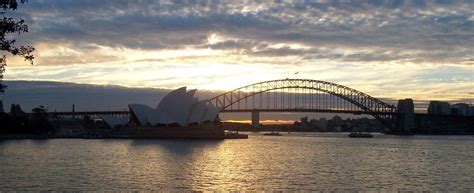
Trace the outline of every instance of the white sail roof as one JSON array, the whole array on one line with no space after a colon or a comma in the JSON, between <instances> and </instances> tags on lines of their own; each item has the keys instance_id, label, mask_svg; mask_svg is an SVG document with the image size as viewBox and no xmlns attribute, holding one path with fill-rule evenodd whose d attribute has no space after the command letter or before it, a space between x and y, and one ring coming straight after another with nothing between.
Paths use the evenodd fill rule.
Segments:
<instances>
[{"instance_id":1,"label":"white sail roof","mask_svg":"<svg viewBox=\"0 0 474 193\"><path fill-rule=\"evenodd\" d=\"M153 117L153 116L157 115L157 114L156 110L152 109L152 108L142 104L130 104L129 107L130 112L135 115L136 118L140 125L145 125L149 123L149 117Z\"/></svg>"},{"instance_id":2,"label":"white sail roof","mask_svg":"<svg viewBox=\"0 0 474 193\"><path fill-rule=\"evenodd\" d=\"M120 125L124 125L128 124L129 118L130 117L119 117L107 115L103 115L100 117L104 122L104 123L108 125L109 127L114 128L116 126Z\"/></svg>"},{"instance_id":3,"label":"white sail roof","mask_svg":"<svg viewBox=\"0 0 474 193\"><path fill-rule=\"evenodd\" d=\"M206 106L206 109L204 113L203 120L204 121L214 121L217 117L218 113L219 115L220 109L221 108L215 107L211 104L208 103Z\"/></svg>"},{"instance_id":4,"label":"white sail roof","mask_svg":"<svg viewBox=\"0 0 474 193\"><path fill-rule=\"evenodd\" d=\"M190 123L196 123L200 124L205 121L213 121L217 116L219 109L207 103L207 101L201 101L196 97L194 97L196 91L195 89L187 91L185 86L172 91L165 96L160 102L155 109L152 108L145 105L137 104L133 104L129 105L130 110L137 118L140 125L146 125L169 124L176 123L182 126L186 126Z\"/></svg>"},{"instance_id":5,"label":"white sail roof","mask_svg":"<svg viewBox=\"0 0 474 193\"><path fill-rule=\"evenodd\" d=\"M202 124L204 117L204 113L206 109L207 101L200 101L196 103L195 103L192 108L191 113L189 117L188 124L193 123L195 123Z\"/></svg>"}]
</instances>

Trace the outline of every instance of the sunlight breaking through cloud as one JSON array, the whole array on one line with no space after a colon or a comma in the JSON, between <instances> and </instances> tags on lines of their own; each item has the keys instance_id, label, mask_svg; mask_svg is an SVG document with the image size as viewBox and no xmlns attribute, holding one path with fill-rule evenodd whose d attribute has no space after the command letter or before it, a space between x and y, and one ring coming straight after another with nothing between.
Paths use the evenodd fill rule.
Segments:
<instances>
[{"instance_id":1,"label":"sunlight breaking through cloud","mask_svg":"<svg viewBox=\"0 0 474 193\"><path fill-rule=\"evenodd\" d=\"M22 41L31 43L37 48L35 66L28 66L18 58L9 58L10 65L5 77L10 80L48 80L100 84L113 84L134 87L149 87L174 88L184 85L199 89L225 90L260 81L285 78L303 78L325 80L347 85L379 97L453 100L474 98L474 57L474 21L472 17L473 3L469 1L323 1L319 2L299 1L274 1L250 2L222 1L213 3L206 1L183 2L165 1L151 1L129 2L116 1L98 2L94 1L68 2L56 0L47 2L33 1L20 7L18 15L26 19L30 25L30 32L24 35Z\"/></svg>"}]
</instances>

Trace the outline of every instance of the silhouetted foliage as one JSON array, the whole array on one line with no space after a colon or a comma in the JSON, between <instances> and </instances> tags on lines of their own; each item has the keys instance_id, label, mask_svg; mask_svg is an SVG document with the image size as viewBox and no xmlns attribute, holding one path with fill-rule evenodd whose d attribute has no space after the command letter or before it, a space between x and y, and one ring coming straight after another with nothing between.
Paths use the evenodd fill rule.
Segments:
<instances>
[{"instance_id":1,"label":"silhouetted foliage","mask_svg":"<svg viewBox=\"0 0 474 193\"><path fill-rule=\"evenodd\" d=\"M0 113L0 133L8 133L8 132L10 129L11 117L6 113L2 113L4 112Z\"/></svg>"},{"instance_id":2,"label":"silhouetted foliage","mask_svg":"<svg viewBox=\"0 0 474 193\"><path fill-rule=\"evenodd\" d=\"M6 39L6 35L15 33L20 34L28 31L28 27L23 19L19 19L17 20L11 17L6 17L5 14L8 11L14 11L18 8L18 4L17 0L0 0L0 6L2 10L0 12L0 51L5 52L11 53L13 55L17 55L22 57L32 65L34 57L32 53L35 49L31 46L19 46L19 47L15 45L16 41L15 39ZM6 55L2 55L4 56L0 56L0 93L4 92L6 88L2 81L3 79L3 73L5 72L6 60ZM19 2L22 4L27 2L27 0L20 0Z\"/></svg>"},{"instance_id":3,"label":"silhouetted foliage","mask_svg":"<svg viewBox=\"0 0 474 193\"><path fill-rule=\"evenodd\" d=\"M50 134L53 132L53 128L48 119L47 109L43 105L36 108L32 109L32 113L33 114L29 115L22 110L20 106L16 104L12 104L10 114L4 113L0 113L0 133L7 134Z\"/></svg>"},{"instance_id":4,"label":"silhouetted foliage","mask_svg":"<svg viewBox=\"0 0 474 193\"><path fill-rule=\"evenodd\" d=\"M21 108L19 104L12 104L10 110L10 115L15 117L26 116L26 114Z\"/></svg>"},{"instance_id":5,"label":"silhouetted foliage","mask_svg":"<svg viewBox=\"0 0 474 193\"><path fill-rule=\"evenodd\" d=\"M48 120L48 118L47 109L43 106L39 106L39 107L32 109L33 114L32 112L31 124L31 128L34 133L39 134L49 133L52 132L52 127Z\"/></svg>"},{"instance_id":6,"label":"silhouetted foliage","mask_svg":"<svg viewBox=\"0 0 474 193\"><path fill-rule=\"evenodd\" d=\"M30 128L28 117L26 113L22 111L20 106L16 104L12 104L11 107L10 114L2 113L0 114L1 124L1 132L4 133L31 133Z\"/></svg>"}]
</instances>

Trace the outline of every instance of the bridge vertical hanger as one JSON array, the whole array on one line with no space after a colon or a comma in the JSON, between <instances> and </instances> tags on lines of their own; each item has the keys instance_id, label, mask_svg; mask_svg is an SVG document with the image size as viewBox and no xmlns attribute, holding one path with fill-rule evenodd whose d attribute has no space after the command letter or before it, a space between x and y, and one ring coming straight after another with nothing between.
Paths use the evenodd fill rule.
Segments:
<instances>
[{"instance_id":1,"label":"bridge vertical hanger","mask_svg":"<svg viewBox=\"0 0 474 193\"><path fill-rule=\"evenodd\" d=\"M242 87L228 92L210 99L210 102L221 108L221 112L252 112L255 117L259 118L258 114L253 112L318 112L364 114L368 114L373 116L378 120L386 127L390 129L395 129L393 125L393 116L398 116L396 107L357 90L345 86L318 80L294 79L282 79L280 80L266 81ZM281 99L280 105L275 105L279 108L263 108L262 99L264 97L263 93L273 91L277 91L274 96L273 100L277 101ZM297 107L304 103L303 96L297 96L300 94L316 94L317 106L309 109ZM235 97L227 97L226 95L234 92L243 92L243 95ZM230 107L235 104L240 107L240 103L244 103L245 108L240 108L236 111ZM247 99L251 100L252 104L249 105ZM222 100L228 100L223 105ZM257 100L261 104L255 104ZM344 103L340 102L347 101ZM302 91L305 93L300 93Z\"/></svg>"}]
</instances>

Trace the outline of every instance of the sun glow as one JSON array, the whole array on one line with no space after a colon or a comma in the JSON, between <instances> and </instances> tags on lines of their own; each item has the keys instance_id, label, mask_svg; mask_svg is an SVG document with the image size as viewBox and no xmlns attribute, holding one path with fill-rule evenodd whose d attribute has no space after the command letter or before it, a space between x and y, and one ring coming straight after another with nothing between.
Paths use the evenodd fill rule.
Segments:
<instances>
[{"instance_id":1,"label":"sun glow","mask_svg":"<svg viewBox=\"0 0 474 193\"><path fill-rule=\"evenodd\" d=\"M260 124L265 125L291 125L295 123L295 121L293 120L259 120ZM234 123L251 124L251 120L225 120L224 122Z\"/></svg>"},{"instance_id":2,"label":"sun glow","mask_svg":"<svg viewBox=\"0 0 474 193\"><path fill-rule=\"evenodd\" d=\"M226 91L263 81L290 78L321 80L332 82L350 87L376 97L397 99L404 98L412 98L416 100L439 100L454 101L472 98L472 92L462 92L472 90L473 86L472 79L468 74L473 72L472 68L453 66L449 66L441 68L434 65L415 65L407 62L401 66L393 61L383 62L391 65L382 65L376 62L359 63L355 62L342 62L323 59L314 59L310 61L305 61L300 58L291 56L283 58L265 57L254 58L250 55L206 48L195 48L191 47L180 49L156 50L144 50L125 48L115 48L93 44L75 46L67 43L52 44L40 43L36 54L37 58L34 66L27 65L18 57L9 58L10 65L5 75L6 80L44 80L133 87L146 87L174 89L183 86L199 89ZM207 41L212 44L234 39L218 34L210 34ZM271 44L272 48L290 47L292 49L308 49L303 44ZM329 50L323 49L329 52L341 54L345 53L356 54L356 50ZM450 78L446 71L462 76L463 78ZM441 75L436 79L427 75L434 72ZM419 70L405 70L405 68L413 68ZM424 87L419 86L424 81ZM373 69L368 72L367 68Z\"/></svg>"}]
</instances>

